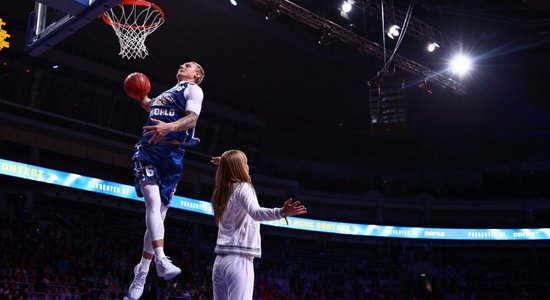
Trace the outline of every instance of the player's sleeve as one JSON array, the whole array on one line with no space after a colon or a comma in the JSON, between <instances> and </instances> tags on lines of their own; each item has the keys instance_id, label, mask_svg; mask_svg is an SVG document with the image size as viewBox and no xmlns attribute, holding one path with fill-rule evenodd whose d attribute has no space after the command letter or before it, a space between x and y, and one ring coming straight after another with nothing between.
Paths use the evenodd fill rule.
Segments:
<instances>
[{"instance_id":1,"label":"player's sleeve","mask_svg":"<svg viewBox=\"0 0 550 300\"><path fill-rule=\"evenodd\" d=\"M194 84L190 84L185 90L185 96L187 100L186 103L186 111L192 111L198 115L200 115L204 95L202 90L199 86Z\"/></svg>"}]
</instances>

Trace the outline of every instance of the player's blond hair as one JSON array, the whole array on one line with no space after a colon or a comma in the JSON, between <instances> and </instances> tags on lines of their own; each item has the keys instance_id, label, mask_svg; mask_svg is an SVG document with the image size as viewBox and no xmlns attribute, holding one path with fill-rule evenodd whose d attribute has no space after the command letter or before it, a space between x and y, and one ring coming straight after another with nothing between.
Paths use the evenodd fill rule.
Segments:
<instances>
[{"instance_id":1,"label":"player's blond hair","mask_svg":"<svg viewBox=\"0 0 550 300\"><path fill-rule=\"evenodd\" d=\"M205 73L203 67L199 64L197 62L191 61L198 69L201 76L199 77L201 78L196 79L195 83L198 84L200 84L203 80L205 76Z\"/></svg>"}]
</instances>

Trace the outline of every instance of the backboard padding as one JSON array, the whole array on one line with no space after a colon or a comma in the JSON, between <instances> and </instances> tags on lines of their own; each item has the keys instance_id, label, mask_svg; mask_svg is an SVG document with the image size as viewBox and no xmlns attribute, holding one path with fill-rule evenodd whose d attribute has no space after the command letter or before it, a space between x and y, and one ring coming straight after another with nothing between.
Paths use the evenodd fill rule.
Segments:
<instances>
[{"instance_id":1,"label":"backboard padding","mask_svg":"<svg viewBox=\"0 0 550 300\"><path fill-rule=\"evenodd\" d=\"M32 56L38 56L40 55L61 41L88 24L100 16L106 11L118 4L121 0L40 0L40 2L36 2L34 11L31 12L29 16L26 46L26 52Z\"/></svg>"}]
</instances>

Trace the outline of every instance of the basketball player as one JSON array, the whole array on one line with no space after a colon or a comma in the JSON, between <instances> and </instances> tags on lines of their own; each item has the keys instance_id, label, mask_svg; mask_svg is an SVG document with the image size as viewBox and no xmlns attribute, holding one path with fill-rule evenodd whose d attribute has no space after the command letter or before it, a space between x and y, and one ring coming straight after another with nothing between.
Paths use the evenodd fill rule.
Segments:
<instances>
[{"instance_id":1,"label":"basketball player","mask_svg":"<svg viewBox=\"0 0 550 300\"><path fill-rule=\"evenodd\" d=\"M197 62L188 62L180 65L176 76L178 81L176 85L155 98L151 99L147 96L141 100L142 107L149 112L149 118L140 141L135 146L135 152L132 158L136 182L135 187L138 196L144 197L146 211L145 215L146 227L141 261L134 268L134 279L130 286L128 295L130 299L139 299L142 295L151 261L154 257L158 276L168 281L181 273L181 269L174 265L164 252L164 220L172 197L182 174L184 153L186 148L198 143L198 139L194 137L194 129L201 110L203 98L203 91L199 86L205 75L203 68Z\"/></svg>"},{"instance_id":2,"label":"basketball player","mask_svg":"<svg viewBox=\"0 0 550 300\"><path fill-rule=\"evenodd\" d=\"M255 191L252 185L247 162L247 158L244 153L238 150L230 150L223 153L221 157L212 157L212 163L218 165L215 177L215 188L212 199L215 221L218 227L217 240L215 250L217 254L212 270L213 292L215 300L235 299L244 300L253 298L254 278L253 259L261 257L260 221L274 220L307 213L306 208L298 201L294 202L289 198L282 208L266 208L260 207Z\"/></svg>"}]
</instances>

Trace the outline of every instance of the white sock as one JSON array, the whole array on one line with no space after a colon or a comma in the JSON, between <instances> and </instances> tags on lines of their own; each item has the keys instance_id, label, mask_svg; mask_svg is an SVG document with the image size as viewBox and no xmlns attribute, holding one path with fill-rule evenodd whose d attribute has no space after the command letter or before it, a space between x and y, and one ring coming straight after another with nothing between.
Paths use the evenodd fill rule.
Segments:
<instances>
[{"instance_id":1,"label":"white sock","mask_svg":"<svg viewBox=\"0 0 550 300\"><path fill-rule=\"evenodd\" d=\"M159 259L161 259L166 256L164 252L163 247L158 247L154 249L156 258Z\"/></svg>"},{"instance_id":2,"label":"white sock","mask_svg":"<svg viewBox=\"0 0 550 300\"><path fill-rule=\"evenodd\" d=\"M148 272L150 266L151 260L152 259L147 259L143 257L142 256L140 263L140 271L144 272Z\"/></svg>"}]
</instances>

